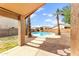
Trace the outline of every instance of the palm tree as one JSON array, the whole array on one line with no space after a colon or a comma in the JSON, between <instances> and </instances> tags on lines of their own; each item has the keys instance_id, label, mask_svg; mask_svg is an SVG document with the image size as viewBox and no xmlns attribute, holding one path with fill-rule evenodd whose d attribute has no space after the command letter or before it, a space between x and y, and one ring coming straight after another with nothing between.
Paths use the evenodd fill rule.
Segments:
<instances>
[{"instance_id":1,"label":"palm tree","mask_svg":"<svg viewBox=\"0 0 79 59\"><path fill-rule=\"evenodd\" d=\"M63 21L64 21L64 23L66 23L66 24L70 24L70 13L71 13L71 6L69 5L62 8L61 12L62 11L62 14L61 15L64 16ZM63 15L62 15L63 14Z\"/></svg>"},{"instance_id":2,"label":"palm tree","mask_svg":"<svg viewBox=\"0 0 79 59\"><path fill-rule=\"evenodd\" d=\"M59 17L59 16L61 13L62 12L58 9L57 9L55 14L56 16L58 28L58 35L61 35L60 28Z\"/></svg>"},{"instance_id":3,"label":"palm tree","mask_svg":"<svg viewBox=\"0 0 79 59\"><path fill-rule=\"evenodd\" d=\"M27 22L28 20L27 24L28 22L27 27L27 33L28 37L29 37L33 36L31 34L31 23L30 18L29 16Z\"/></svg>"}]
</instances>

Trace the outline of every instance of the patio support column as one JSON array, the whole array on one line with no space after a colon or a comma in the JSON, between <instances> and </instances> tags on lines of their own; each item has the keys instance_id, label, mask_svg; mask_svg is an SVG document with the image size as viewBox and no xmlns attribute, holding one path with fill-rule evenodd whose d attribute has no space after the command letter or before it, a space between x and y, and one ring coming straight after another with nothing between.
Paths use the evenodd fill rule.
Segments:
<instances>
[{"instance_id":1,"label":"patio support column","mask_svg":"<svg viewBox=\"0 0 79 59\"><path fill-rule=\"evenodd\" d=\"M25 44L25 40L26 30L26 23L25 16L23 15L21 15L17 18L19 19L18 22L18 37L19 41L18 42L19 46L23 46Z\"/></svg>"},{"instance_id":2,"label":"patio support column","mask_svg":"<svg viewBox=\"0 0 79 59\"><path fill-rule=\"evenodd\" d=\"M79 56L79 4L75 3L76 4L72 4L71 7L71 55L74 56Z\"/></svg>"}]
</instances>

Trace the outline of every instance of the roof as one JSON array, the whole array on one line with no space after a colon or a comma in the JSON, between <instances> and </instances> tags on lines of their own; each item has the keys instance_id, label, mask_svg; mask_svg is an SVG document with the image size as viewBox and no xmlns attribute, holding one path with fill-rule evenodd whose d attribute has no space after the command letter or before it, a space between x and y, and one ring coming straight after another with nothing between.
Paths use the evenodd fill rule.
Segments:
<instances>
[{"instance_id":1,"label":"roof","mask_svg":"<svg viewBox=\"0 0 79 59\"><path fill-rule=\"evenodd\" d=\"M0 15L3 15L3 16L8 16L9 18L8 13L12 13L12 14L10 14L10 17L12 17L12 18L16 18L11 16L11 15L16 15L17 16L17 15L26 15L27 17L29 15L36 11L38 8L40 8L42 5L44 5L44 3L0 3ZM6 13L4 13L4 10ZM3 14L6 14L6 15L3 15ZM3 13L2 13L3 12ZM7 13L7 14L6 13Z\"/></svg>"}]
</instances>

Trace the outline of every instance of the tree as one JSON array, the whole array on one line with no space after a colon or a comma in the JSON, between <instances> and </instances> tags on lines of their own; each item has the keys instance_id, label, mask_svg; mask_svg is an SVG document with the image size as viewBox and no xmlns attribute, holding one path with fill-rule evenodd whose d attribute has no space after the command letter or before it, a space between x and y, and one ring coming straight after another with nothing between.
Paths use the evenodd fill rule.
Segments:
<instances>
[{"instance_id":1,"label":"tree","mask_svg":"<svg viewBox=\"0 0 79 59\"><path fill-rule=\"evenodd\" d=\"M63 21L68 24L70 24L70 14L71 10L70 5L63 7L61 11L64 13L62 15L64 16Z\"/></svg>"},{"instance_id":2,"label":"tree","mask_svg":"<svg viewBox=\"0 0 79 59\"><path fill-rule=\"evenodd\" d=\"M27 33L28 37L29 37L33 36L31 34L31 23L30 18L29 16L27 22L28 20L27 24L28 22L27 27Z\"/></svg>"},{"instance_id":3,"label":"tree","mask_svg":"<svg viewBox=\"0 0 79 59\"><path fill-rule=\"evenodd\" d=\"M60 28L59 20L59 16L61 13L62 12L58 9L57 9L55 14L53 15L56 15L57 22L58 28L58 35L61 35Z\"/></svg>"},{"instance_id":4,"label":"tree","mask_svg":"<svg viewBox=\"0 0 79 59\"><path fill-rule=\"evenodd\" d=\"M43 33L43 27L40 27L40 29Z\"/></svg>"}]
</instances>

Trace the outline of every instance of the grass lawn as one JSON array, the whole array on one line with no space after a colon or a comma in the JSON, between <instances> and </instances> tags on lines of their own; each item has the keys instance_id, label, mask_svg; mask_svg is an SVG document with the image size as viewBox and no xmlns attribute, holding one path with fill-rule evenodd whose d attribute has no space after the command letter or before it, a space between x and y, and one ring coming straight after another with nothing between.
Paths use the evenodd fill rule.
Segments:
<instances>
[{"instance_id":1,"label":"grass lawn","mask_svg":"<svg viewBox=\"0 0 79 59\"><path fill-rule=\"evenodd\" d=\"M0 53L8 50L16 46L17 46L17 36L9 36L7 37L0 37Z\"/></svg>"}]
</instances>

